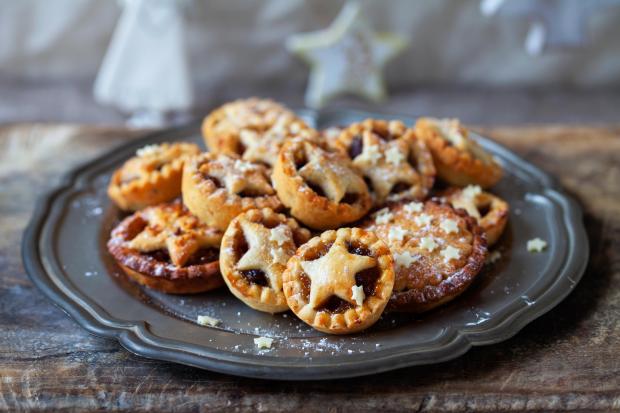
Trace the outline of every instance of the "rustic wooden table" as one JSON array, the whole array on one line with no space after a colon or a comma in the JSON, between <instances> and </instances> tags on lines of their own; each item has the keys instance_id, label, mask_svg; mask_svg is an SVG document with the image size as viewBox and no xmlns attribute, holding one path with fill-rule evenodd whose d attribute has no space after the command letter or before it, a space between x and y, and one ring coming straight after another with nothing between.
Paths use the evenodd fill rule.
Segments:
<instances>
[{"instance_id":1,"label":"rustic wooden table","mask_svg":"<svg viewBox=\"0 0 620 413\"><path fill-rule=\"evenodd\" d=\"M187 411L400 411L454 411L477 410L496 411L547 410L606 411L620 409L620 127L539 127L497 128L481 130L559 178L566 189L583 204L592 253L586 275L573 293L560 305L522 330L517 336L501 344L474 349L458 359L433 366L410 368L370 377L326 382L273 382L238 378L133 356L113 341L90 336L47 300L29 281L21 264L19 243L38 194L57 183L58 177L72 165L137 135L122 129L32 124L0 127L0 410L15 411L28 409L58 411L85 409Z\"/></svg>"}]
</instances>

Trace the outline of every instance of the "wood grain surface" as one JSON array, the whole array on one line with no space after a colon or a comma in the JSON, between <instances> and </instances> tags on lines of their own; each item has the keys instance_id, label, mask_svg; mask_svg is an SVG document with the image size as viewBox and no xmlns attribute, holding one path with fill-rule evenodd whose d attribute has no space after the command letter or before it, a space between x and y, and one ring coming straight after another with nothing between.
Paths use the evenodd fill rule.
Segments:
<instances>
[{"instance_id":1,"label":"wood grain surface","mask_svg":"<svg viewBox=\"0 0 620 413\"><path fill-rule=\"evenodd\" d=\"M38 194L55 184L62 171L138 134L127 130L65 125L26 125L0 127L0 411L44 410L67 411L91 409L126 411L310 411L333 412L400 411L533 411L548 410L601 411L620 410L620 127L574 127L558 126L480 129L555 176L582 204L592 252L586 275L570 296L557 307L522 330L516 337L498 345L476 348L456 360L432 366L409 368L369 377L325 382L284 382L243 379L134 356L112 341L89 335L51 303L29 282L20 259L20 240Z\"/></svg>"}]
</instances>

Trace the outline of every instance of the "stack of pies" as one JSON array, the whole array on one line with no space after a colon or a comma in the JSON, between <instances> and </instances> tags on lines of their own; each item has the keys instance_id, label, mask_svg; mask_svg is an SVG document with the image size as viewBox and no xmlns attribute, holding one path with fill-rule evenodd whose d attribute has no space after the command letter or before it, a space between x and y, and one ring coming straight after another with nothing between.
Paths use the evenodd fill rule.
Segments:
<instances>
[{"instance_id":1,"label":"stack of pies","mask_svg":"<svg viewBox=\"0 0 620 413\"><path fill-rule=\"evenodd\" d=\"M324 333L343 334L361 331L376 322L384 311L422 313L456 298L475 280L485 263L489 245L498 242L508 219L508 203L487 191L502 177L502 166L473 139L457 120L422 118L412 128L399 121L371 120L317 131L281 104L268 100L253 98L227 103L207 116L202 127L207 153L190 143L166 143L144 147L113 174L107 192L120 209L129 213L112 232L107 249L130 278L147 287L174 294L201 293L226 285L233 295L255 310L272 313L290 310L303 321Z\"/></svg>"}]
</instances>

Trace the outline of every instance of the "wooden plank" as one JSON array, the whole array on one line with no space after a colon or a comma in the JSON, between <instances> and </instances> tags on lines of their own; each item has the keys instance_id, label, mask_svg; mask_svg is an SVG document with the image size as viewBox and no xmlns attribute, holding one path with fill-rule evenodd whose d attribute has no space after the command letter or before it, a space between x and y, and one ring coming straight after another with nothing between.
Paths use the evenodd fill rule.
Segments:
<instances>
[{"instance_id":1,"label":"wooden plank","mask_svg":"<svg viewBox=\"0 0 620 413\"><path fill-rule=\"evenodd\" d=\"M505 343L474 349L458 359L434 366L410 368L370 377L326 382L285 383L243 379L133 356L113 341L90 336L45 299L26 277L19 256L19 242L39 191L55 183L61 171L135 135L124 130L60 125L17 125L0 129L0 347L0 410L13 411L31 409L57 411L92 409L188 411L351 411L355 412L412 410L427 411L601 410L620 409L620 200L620 127L568 127L562 126L498 128L481 130L551 173L583 204L592 253L587 272L578 287L564 302Z\"/></svg>"}]
</instances>

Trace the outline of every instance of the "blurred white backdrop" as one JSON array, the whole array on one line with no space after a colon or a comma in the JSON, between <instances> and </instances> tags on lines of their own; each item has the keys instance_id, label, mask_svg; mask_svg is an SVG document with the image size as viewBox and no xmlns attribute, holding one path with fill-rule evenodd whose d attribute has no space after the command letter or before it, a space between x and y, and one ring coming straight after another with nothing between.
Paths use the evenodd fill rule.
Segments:
<instances>
[{"instance_id":1,"label":"blurred white backdrop","mask_svg":"<svg viewBox=\"0 0 620 413\"><path fill-rule=\"evenodd\" d=\"M526 18L481 15L479 0L398 0L376 1L365 1L366 13L376 30L396 32L410 41L408 49L388 65L386 73L388 88L393 95L409 90L422 90L436 86L444 88L480 87L487 91L493 88L540 87L616 89L620 86L620 7L609 7L592 14L587 24L589 40L583 47L550 50L539 56L528 55L522 45L530 23ZM342 7L343 1L323 0L196 0L190 2L187 11L187 39L191 74L199 105L233 95L259 94L288 97L297 103L302 99L309 69L285 50L285 38L294 33L317 30L328 26ZM85 84L91 88L121 11L119 3L107 0L22 0L0 2L0 84L14 91L18 83L54 81Z\"/></svg>"}]
</instances>

